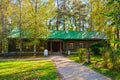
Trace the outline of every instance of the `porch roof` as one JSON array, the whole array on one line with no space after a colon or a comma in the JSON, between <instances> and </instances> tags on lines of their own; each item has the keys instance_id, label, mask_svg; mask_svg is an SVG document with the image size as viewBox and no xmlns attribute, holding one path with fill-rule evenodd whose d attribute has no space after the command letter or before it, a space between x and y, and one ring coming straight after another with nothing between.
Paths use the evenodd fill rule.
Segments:
<instances>
[{"instance_id":1,"label":"porch roof","mask_svg":"<svg viewBox=\"0 0 120 80\"><path fill-rule=\"evenodd\" d=\"M53 40L57 40L55 39L60 40L99 40L106 39L106 37L104 33L102 32L98 33L100 32L90 31L70 31L56 30L50 30L50 34L48 38L48 39ZM20 34L20 30L18 29L13 29L10 33L9 38L18 38ZM25 31L22 31L22 35L23 33L22 37L25 38L30 38L30 35L31 31L27 31L29 30Z\"/></svg>"}]
</instances>

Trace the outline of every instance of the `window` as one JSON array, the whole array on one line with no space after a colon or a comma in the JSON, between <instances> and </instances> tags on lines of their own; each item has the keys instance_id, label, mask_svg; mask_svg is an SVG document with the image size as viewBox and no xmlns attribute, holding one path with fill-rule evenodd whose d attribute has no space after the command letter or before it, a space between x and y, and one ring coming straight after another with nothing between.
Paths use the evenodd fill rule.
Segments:
<instances>
[{"instance_id":1,"label":"window","mask_svg":"<svg viewBox=\"0 0 120 80\"><path fill-rule=\"evenodd\" d=\"M78 42L74 42L74 48L77 49L79 48L79 43Z\"/></svg>"},{"instance_id":2,"label":"window","mask_svg":"<svg viewBox=\"0 0 120 80\"><path fill-rule=\"evenodd\" d=\"M68 49L73 49L74 48L73 43L68 43Z\"/></svg>"},{"instance_id":3,"label":"window","mask_svg":"<svg viewBox=\"0 0 120 80\"><path fill-rule=\"evenodd\" d=\"M86 48L90 47L89 46L87 42L86 44Z\"/></svg>"},{"instance_id":4,"label":"window","mask_svg":"<svg viewBox=\"0 0 120 80\"><path fill-rule=\"evenodd\" d=\"M83 43L78 43L80 44L80 48L83 48L84 47Z\"/></svg>"},{"instance_id":5,"label":"window","mask_svg":"<svg viewBox=\"0 0 120 80\"><path fill-rule=\"evenodd\" d=\"M16 49L19 49L19 44L20 43L16 42Z\"/></svg>"}]
</instances>

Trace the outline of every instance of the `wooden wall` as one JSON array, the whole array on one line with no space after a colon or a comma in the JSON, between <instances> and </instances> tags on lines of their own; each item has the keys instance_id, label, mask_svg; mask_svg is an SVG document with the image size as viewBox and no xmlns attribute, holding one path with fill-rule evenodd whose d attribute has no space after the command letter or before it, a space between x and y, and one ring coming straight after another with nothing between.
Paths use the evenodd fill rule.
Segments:
<instances>
[{"instance_id":1,"label":"wooden wall","mask_svg":"<svg viewBox=\"0 0 120 80\"><path fill-rule=\"evenodd\" d=\"M62 44L61 47L62 45L61 50L62 48L62 52L67 52L65 51L70 50L71 52L75 52L78 50L76 49L83 48L88 48L90 45L91 44L95 42L99 42L101 40L61 40ZM8 52L12 52L17 51L19 52L19 47L18 43L20 43L15 39L10 39L8 43L9 43L8 48ZM39 41L42 42L38 44L37 47L37 51L39 52L43 52L45 47L50 51L50 42L48 39L48 42L44 41ZM23 51L24 53L24 51L27 52L28 51L29 52L33 52L33 46L29 46L23 43L22 45Z\"/></svg>"},{"instance_id":2,"label":"wooden wall","mask_svg":"<svg viewBox=\"0 0 120 80\"><path fill-rule=\"evenodd\" d=\"M68 40L70 41L66 41L66 50L70 50L72 52L76 52L78 50L76 49L83 48L88 48L90 45L91 44L95 42L99 42L101 40L87 40L89 41L85 40L76 41L74 40Z\"/></svg>"}]
</instances>

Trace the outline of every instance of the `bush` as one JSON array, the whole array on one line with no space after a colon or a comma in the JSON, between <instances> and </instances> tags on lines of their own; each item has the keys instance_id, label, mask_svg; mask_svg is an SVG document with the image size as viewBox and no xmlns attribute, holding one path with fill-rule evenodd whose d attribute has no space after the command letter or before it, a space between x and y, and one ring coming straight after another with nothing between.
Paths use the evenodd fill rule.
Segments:
<instances>
[{"instance_id":1,"label":"bush","mask_svg":"<svg viewBox=\"0 0 120 80\"><path fill-rule=\"evenodd\" d=\"M116 71L120 71L120 65L119 67L120 63L120 48L111 48L110 53L110 60L113 65L113 69L118 70Z\"/></svg>"},{"instance_id":2,"label":"bush","mask_svg":"<svg viewBox=\"0 0 120 80\"><path fill-rule=\"evenodd\" d=\"M77 50L79 57L80 62L83 62L84 61L84 57L86 50L85 48L81 48Z\"/></svg>"},{"instance_id":3,"label":"bush","mask_svg":"<svg viewBox=\"0 0 120 80\"><path fill-rule=\"evenodd\" d=\"M93 54L100 55L101 55L100 52L100 48L104 47L105 45L101 42L94 42L96 43L92 43L90 46L91 52L93 52Z\"/></svg>"},{"instance_id":4,"label":"bush","mask_svg":"<svg viewBox=\"0 0 120 80\"><path fill-rule=\"evenodd\" d=\"M103 60L104 61L103 66L107 68L107 66L109 58L109 52L107 47L102 47L101 49L100 47L100 52L102 56Z\"/></svg>"}]
</instances>

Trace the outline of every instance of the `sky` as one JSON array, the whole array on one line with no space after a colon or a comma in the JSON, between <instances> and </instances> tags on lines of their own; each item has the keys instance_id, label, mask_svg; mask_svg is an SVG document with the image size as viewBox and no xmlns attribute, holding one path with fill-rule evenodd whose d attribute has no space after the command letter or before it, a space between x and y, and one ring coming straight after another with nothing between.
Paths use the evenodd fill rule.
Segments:
<instances>
[{"instance_id":1,"label":"sky","mask_svg":"<svg viewBox=\"0 0 120 80\"><path fill-rule=\"evenodd\" d=\"M86 3L88 1L86 0L80 0L84 3ZM16 2L16 0L12 0L15 2Z\"/></svg>"},{"instance_id":2,"label":"sky","mask_svg":"<svg viewBox=\"0 0 120 80\"><path fill-rule=\"evenodd\" d=\"M87 0L80 0L84 3L87 3Z\"/></svg>"}]
</instances>

